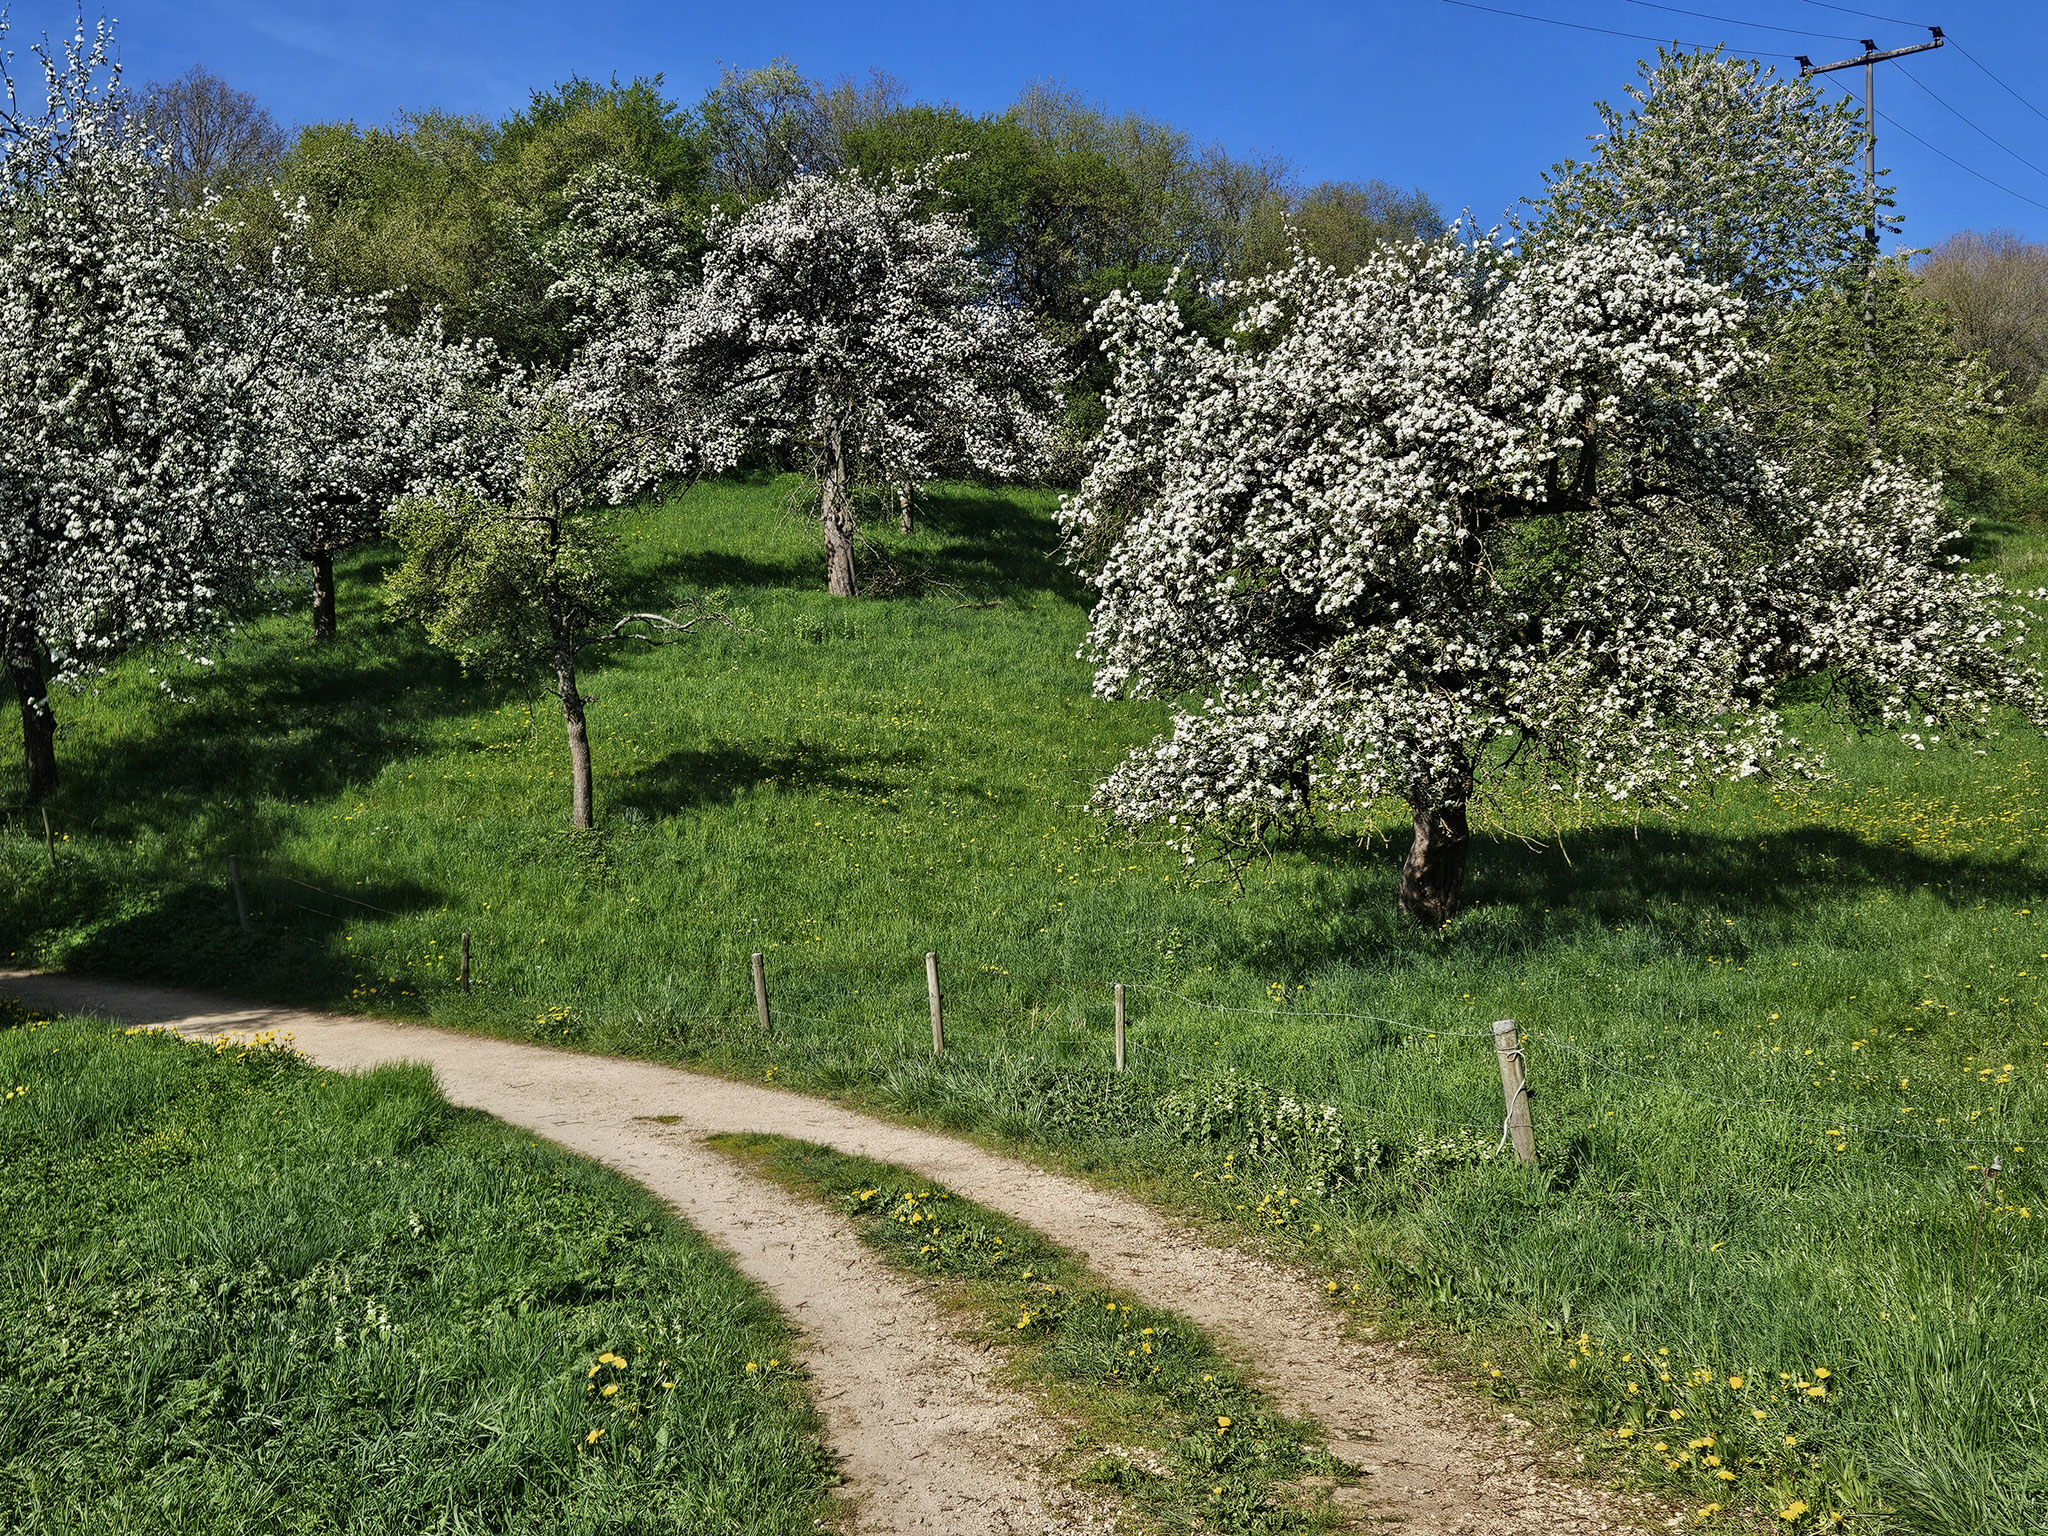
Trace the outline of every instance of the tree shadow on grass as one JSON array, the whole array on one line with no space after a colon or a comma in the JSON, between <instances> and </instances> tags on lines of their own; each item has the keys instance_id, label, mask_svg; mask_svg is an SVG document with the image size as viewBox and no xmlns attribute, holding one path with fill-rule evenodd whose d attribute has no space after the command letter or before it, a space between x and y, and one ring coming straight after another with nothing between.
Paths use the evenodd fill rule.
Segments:
<instances>
[{"instance_id":1,"label":"tree shadow on grass","mask_svg":"<svg viewBox=\"0 0 2048 1536\"><path fill-rule=\"evenodd\" d=\"M1046 512L1021 503L1008 489L957 482L939 482L927 487L919 511L925 533L940 537L939 548L919 558L933 578L951 583L980 598L1009 598L1045 593L1063 601L1085 604L1089 596L1087 586L1059 559L1059 532Z\"/></svg>"},{"instance_id":2,"label":"tree shadow on grass","mask_svg":"<svg viewBox=\"0 0 2048 1536\"><path fill-rule=\"evenodd\" d=\"M377 881L338 893L315 872L281 861L254 858L240 869L249 924L241 924L225 860L179 879L139 886L101 865L63 864L34 896L41 913L9 911L15 902L0 898L0 929L15 931L68 910L90 915L56 956L66 970L174 986L190 986L307 1005L356 1001L404 1011L407 997L419 995L422 978L393 975L388 955L374 974L349 956L343 939L352 925L439 910L446 896L405 880Z\"/></svg>"},{"instance_id":3,"label":"tree shadow on grass","mask_svg":"<svg viewBox=\"0 0 2048 1536\"><path fill-rule=\"evenodd\" d=\"M1355 841L1325 836L1304 837L1294 847L1331 874L1349 878L1349 911L1334 921L1306 926L1277 915L1254 930L1242 957L1255 969L1272 974L1303 974L1340 964L1437 964L1448 951L1504 963L1599 936L1603 943L1631 934L1639 950L1692 960L1742 961L1752 950L1769 949L1809 933L1821 909L1853 892L1925 893L1951 907L2031 904L2048 889L2048 871L2027 855L1934 854L1834 828L1811 826L1763 836L1668 828L1603 828L1573 836L1568 857L1555 846L1530 846L1511 839L1475 840L1464 915L1446 931L1426 932L1393 910L1400 847L1363 850Z\"/></svg>"},{"instance_id":4,"label":"tree shadow on grass","mask_svg":"<svg viewBox=\"0 0 2048 1536\"><path fill-rule=\"evenodd\" d=\"M727 804L755 788L776 785L784 794L800 796L826 791L882 798L902 788L928 755L923 751L851 752L813 742L736 744L675 750L628 774L621 774L607 792L611 801L657 821L703 807Z\"/></svg>"},{"instance_id":5,"label":"tree shadow on grass","mask_svg":"<svg viewBox=\"0 0 2048 1536\"><path fill-rule=\"evenodd\" d=\"M175 682L185 701L153 710L146 727L97 741L64 759L56 809L74 825L121 840L155 827L217 824L229 847L252 847L269 829L262 824L262 803L331 797L373 777L394 761L443 745L439 729L446 721L482 713L519 693L512 685L464 676L454 661L395 631L366 644L343 642L319 649L266 636L232 647L214 670Z\"/></svg>"},{"instance_id":6,"label":"tree shadow on grass","mask_svg":"<svg viewBox=\"0 0 2048 1536\"><path fill-rule=\"evenodd\" d=\"M628 607L664 609L674 604L678 583L687 583L702 589L729 589L737 593L759 590L825 588L823 556L767 560L727 551L701 550L668 555L657 566L628 582L624 595Z\"/></svg>"}]
</instances>

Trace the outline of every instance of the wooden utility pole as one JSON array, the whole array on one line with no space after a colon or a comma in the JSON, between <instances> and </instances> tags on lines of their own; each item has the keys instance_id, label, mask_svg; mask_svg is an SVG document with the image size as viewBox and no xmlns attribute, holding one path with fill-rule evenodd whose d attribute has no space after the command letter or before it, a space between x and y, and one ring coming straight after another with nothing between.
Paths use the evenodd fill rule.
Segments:
<instances>
[{"instance_id":1,"label":"wooden utility pole","mask_svg":"<svg viewBox=\"0 0 2048 1536\"><path fill-rule=\"evenodd\" d=\"M1929 27L1933 40L1899 49L1879 50L1874 40L1863 39L1864 54L1854 58L1815 66L1807 56L1796 55L1803 78L1860 66L1864 70L1866 127L1864 153L1866 217L1866 280L1864 308L1867 399L1866 410L1866 433L1874 442L1877 410L1877 375L1875 351L1875 269L1878 258L1878 229L1875 178L1875 147L1874 64L1946 46L1941 27Z\"/></svg>"}]
</instances>

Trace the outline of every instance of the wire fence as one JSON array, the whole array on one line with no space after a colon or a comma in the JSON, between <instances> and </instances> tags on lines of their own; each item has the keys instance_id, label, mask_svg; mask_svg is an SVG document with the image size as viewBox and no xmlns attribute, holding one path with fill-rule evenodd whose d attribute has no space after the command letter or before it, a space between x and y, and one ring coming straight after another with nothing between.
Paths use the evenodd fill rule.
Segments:
<instances>
[{"instance_id":1,"label":"wire fence","mask_svg":"<svg viewBox=\"0 0 2048 1536\"><path fill-rule=\"evenodd\" d=\"M1197 1014L1289 1022L1355 1023L1409 1039L1495 1044L1495 1031L1424 1025L1378 1013L1297 1007L1262 1007L1204 999L1163 983L1061 974L1014 978L1006 968L991 965L949 970L944 1017L995 1034L1013 1033L1018 1014L1026 1007L1045 1012L1049 992L1063 992L1066 1011L1073 1017L1107 1007L1117 987ZM1618 1106L1630 1107L1652 1092L1780 1123L1810 1127L1831 1140L1854 1135L1981 1154L1992 1148L2017 1148L2037 1139L2030 1131L2004 1126L1979 1109L1967 1131L1922 1131L1813 1112L1810 1107L1739 1096L1634 1070L1617 1059L1621 1052L1586 1050L1549 1029L1521 1027L1519 1037L1532 1095L1554 1088L1553 1052L1581 1064L1582 1087L1593 1092L1603 1083ZM893 1018L906 1051L922 1040L922 1014L931 1001L914 962L801 962L783 950L774 956L770 993L838 1007L832 1014L770 1001L771 1020L807 1024L822 1032L841 1032ZM1446 1114L1417 1114L1415 1105L1359 1104L1351 1107L1364 1118L1443 1131L1507 1135L1505 1126L1460 1092L1464 1104L1442 1106ZM750 973L696 975L698 994L727 992L735 1006L700 1011L661 1006L658 1016L671 1024L714 1023L745 1027L759 1016ZM439 914L410 914L273 871L245 876L258 891L274 885L402 920ZM977 988L1014 982L1033 997L1027 1005L1014 996L974 997ZM342 914L318 910L279 892L276 902L335 922ZM843 982L852 976L869 984L848 990ZM1153 1024L1180 1022L1153 1016Z\"/></svg>"}]
</instances>

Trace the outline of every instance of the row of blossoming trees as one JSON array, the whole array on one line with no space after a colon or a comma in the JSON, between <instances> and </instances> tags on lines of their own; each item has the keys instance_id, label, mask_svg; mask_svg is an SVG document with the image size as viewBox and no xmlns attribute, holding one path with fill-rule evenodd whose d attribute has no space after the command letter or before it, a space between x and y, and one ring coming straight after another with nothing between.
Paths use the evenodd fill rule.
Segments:
<instances>
[{"instance_id":1,"label":"row of blossoming trees","mask_svg":"<svg viewBox=\"0 0 2048 1536\"><path fill-rule=\"evenodd\" d=\"M1020 311L1003 303L958 220L924 213L919 183L806 176L734 219L712 218L699 283L663 281L672 220L646 188L601 167L577 186L579 218L558 290L585 342L565 369L549 375L506 366L486 344L449 339L431 316L409 334L386 329L377 297L318 291L286 237L261 271L238 264L217 221L184 215L170 197L160 151L123 97L106 26L39 55L45 79L40 112L23 108L12 85L0 132L0 629L21 707L29 799L49 794L57 775L52 684L81 678L123 651L214 630L263 581L310 566L316 639L334 633L334 554L389 530L406 556L388 591L391 607L469 663L551 667L571 744L574 825L592 825L591 766L576 663L592 644L678 637L717 614L619 612L615 553L601 504L730 468L755 447L798 447L817 468L831 591L857 592L850 479L857 471L909 484L956 465L1003 477L1036 473L1052 444L1061 403L1058 353Z\"/></svg>"},{"instance_id":2,"label":"row of blossoming trees","mask_svg":"<svg viewBox=\"0 0 2048 1536\"><path fill-rule=\"evenodd\" d=\"M1583 188L1527 248L1456 232L1336 271L1309 258L1201 296L1237 322L1227 335L1189 324L1183 302L1112 295L1096 319L1116 376L1085 480L1060 512L1072 552L1101 592L1090 642L1101 693L1175 699L1174 728L1103 785L1101 809L1197 846L1255 847L1316 817L1394 797L1414 813L1400 904L1428 924L1458 909L1475 789L1507 771L1616 801L1671 801L1713 780L1811 764L1776 708L1788 680L1815 677L1848 717L1930 738L1986 723L2001 705L2045 715L2014 608L1991 581L1960 573L1938 483L1871 452L1851 476L1818 474L1787 446L1752 328L1773 287L1742 296L1686 233L1627 209L1593 218ZM427 323L394 335L373 298L318 292L284 243L260 272L237 265L219 229L170 206L156 149L124 106L103 31L44 58L44 103L0 121L0 622L21 706L31 798L56 782L51 682L81 678L123 650L205 632L262 582L311 567L316 630L332 633L334 553L388 531L405 556L386 593L393 609L468 663L550 667L568 729L575 825L595 819L577 659L596 643L671 640L721 616L711 607L624 612L603 506L728 469L761 447L798 451L816 471L830 591L856 593L853 475L910 483L961 465L1001 478L1040 472L1060 422L1060 358L921 183L807 176L736 217L712 217L697 280L675 279L673 218L630 177L600 169L579 182L556 294L581 345L559 374L525 373Z\"/></svg>"}]
</instances>

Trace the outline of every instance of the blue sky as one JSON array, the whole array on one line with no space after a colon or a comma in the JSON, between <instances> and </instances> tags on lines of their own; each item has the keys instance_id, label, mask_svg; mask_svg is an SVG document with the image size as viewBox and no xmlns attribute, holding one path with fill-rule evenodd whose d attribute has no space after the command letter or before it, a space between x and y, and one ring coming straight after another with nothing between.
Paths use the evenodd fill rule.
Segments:
<instances>
[{"instance_id":1,"label":"blue sky","mask_svg":"<svg viewBox=\"0 0 2048 1536\"><path fill-rule=\"evenodd\" d=\"M131 80L174 75L197 60L262 97L285 123L344 117L380 123L402 108L436 107L496 116L521 104L531 88L572 75L663 73L673 94L689 102L716 78L720 62L754 66L782 54L817 77L891 70L919 97L998 111L1027 80L1051 77L1111 105L1165 116L1202 141L1284 154L1309 178L1378 176L1427 189L1442 205L1490 220L1537 187L1543 167L1582 148L1596 97L1616 98L1652 42L1532 22L1434 0L1264 0L1258 4L938 4L895 1L738 0L720 4L445 0L132 0L113 12ZM2009 227L2048 240L2048 6L2011 0L1948 0L1923 14L1918 0L1863 0L1852 8L1902 18L1878 22L1802 0L1673 0L1674 9L1630 0L1489 0L1499 8L1646 35L1835 59L1853 55L1866 35L1888 48L1928 37L1910 22L1940 23L1958 46L1880 67L1880 152L1898 185L1908 244L1928 244L1959 228ZM69 28L75 7L46 0L13 0L14 46ZM1835 35L1797 35L1701 18L1686 11ZM2009 95L1972 57L2029 99ZM1860 70L1832 77L1860 88Z\"/></svg>"}]
</instances>

